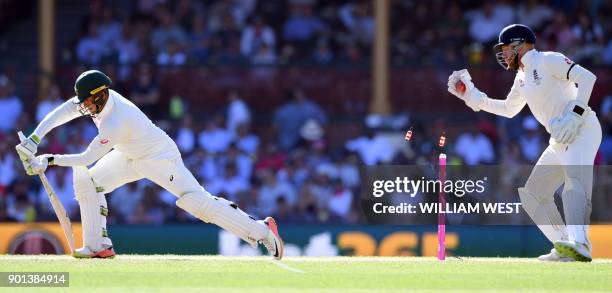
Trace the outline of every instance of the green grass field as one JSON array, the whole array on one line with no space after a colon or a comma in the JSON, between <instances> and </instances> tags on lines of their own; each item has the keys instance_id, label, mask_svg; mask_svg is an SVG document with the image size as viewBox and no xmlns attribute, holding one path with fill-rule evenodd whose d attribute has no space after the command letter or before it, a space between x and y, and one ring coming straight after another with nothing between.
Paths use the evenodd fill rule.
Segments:
<instances>
[{"instance_id":1,"label":"green grass field","mask_svg":"<svg viewBox=\"0 0 612 293\"><path fill-rule=\"evenodd\" d=\"M279 264L266 257L179 256L173 255L155 255L149 256L121 255L112 260L77 260L67 256L0 256L0 271L68 271L70 275L70 291L100 291L109 292L138 290L147 292L156 291L249 291L361 291L450 290L518 290L541 291L612 291L612 260L597 260L591 263L541 263L530 259L504 258L452 258L442 263L433 258L411 257L342 257L314 258L308 257L288 258ZM19 292L26 289L0 288L12 292ZM64 290L67 288L47 288L52 291ZM33 291L41 288L26 288Z\"/></svg>"}]
</instances>

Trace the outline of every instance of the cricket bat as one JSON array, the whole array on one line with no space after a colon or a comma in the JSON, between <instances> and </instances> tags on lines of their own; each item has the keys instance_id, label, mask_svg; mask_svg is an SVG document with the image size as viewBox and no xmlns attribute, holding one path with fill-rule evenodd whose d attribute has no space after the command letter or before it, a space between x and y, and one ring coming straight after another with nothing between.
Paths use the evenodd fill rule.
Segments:
<instances>
[{"instance_id":1,"label":"cricket bat","mask_svg":"<svg viewBox=\"0 0 612 293\"><path fill-rule=\"evenodd\" d=\"M41 173L39 177L48 196L54 211L59 221L69 246L70 252L74 252L75 246L75 241L71 223L69 216L65 209L63 205L57 196L53 188L49 182L45 174ZM26 139L26 138L21 131L17 133L21 142ZM19 156L23 158L23 154L18 152ZM31 160L34 158L26 157L27 160Z\"/></svg>"}]
</instances>

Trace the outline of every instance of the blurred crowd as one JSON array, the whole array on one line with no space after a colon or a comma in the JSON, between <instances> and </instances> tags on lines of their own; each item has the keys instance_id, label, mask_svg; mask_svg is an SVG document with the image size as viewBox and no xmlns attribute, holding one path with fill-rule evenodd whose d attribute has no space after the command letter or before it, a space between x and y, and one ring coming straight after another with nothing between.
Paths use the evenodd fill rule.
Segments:
<instances>
[{"instance_id":1,"label":"blurred crowd","mask_svg":"<svg viewBox=\"0 0 612 293\"><path fill-rule=\"evenodd\" d=\"M210 1L180 0L176 1L148 0L132 1L132 5L111 6L100 0L93 0L88 13L84 18L82 32L74 45L73 60L90 65L112 62L128 67L139 62L148 62L163 66L233 64L268 65L307 64L331 65L346 64L368 65L375 30L372 1L327 1L305 0L266 1L250 0ZM612 64L612 5L611 1L545 0L512 1L508 0L478 1L431 1L395 0L390 2L390 43L392 63L396 65L451 66L468 62L473 65L490 64L492 59L488 57L501 29L511 23L521 23L531 26L539 37L538 49L560 51L581 64Z\"/></svg>"},{"instance_id":2,"label":"blurred crowd","mask_svg":"<svg viewBox=\"0 0 612 293\"><path fill-rule=\"evenodd\" d=\"M242 94L236 91L228 91L226 107L205 121L193 119L195 113L186 110L175 120L167 119L155 120L157 124L172 136L182 153L185 164L208 191L232 200L248 213L260 217L271 215L284 222L309 223L360 223L364 221L359 199L362 192L369 192L369 186L361 186L360 167L386 164L405 165L435 165L438 152L437 144L440 133L446 135L449 164L469 166L479 165L498 165L503 167L503 186L495 186L503 200L515 197L515 189L522 184L529 170L520 168L534 163L547 144L548 136L531 115L496 120L489 115L479 115L478 121L467 122L453 127L442 118L425 121L412 121L405 115L390 117L369 115L364 119L360 133L338 145L330 145L330 118L317 103L313 102L301 87L288 91L286 101L275 108L271 125L258 132L252 130L252 113ZM30 112L23 108L21 99L15 95L10 81L4 75L0 79L0 221L37 221L55 219L46 193L35 177L27 176L13 148L18 143L15 130L30 132L47 113L65 100L58 86L52 86L44 99ZM121 187L108 195L110 214L109 219L112 223L155 224L177 221L196 221L174 205L176 197L145 179ZM84 117L54 130L43 139L38 153L77 153L82 151L97 134L96 126ZM79 219L78 204L74 198L70 168L51 167L46 174L73 219ZM603 143L595 161L597 165L609 164L612 160L612 96L607 96L598 112L605 130ZM125 94L151 116L160 109L146 108L148 98L159 94L154 86L148 91L140 91L137 85ZM596 185L596 193L612 191L612 183L606 170ZM412 140L406 144L404 135L409 126L413 132ZM599 207L608 215L612 202L603 202Z\"/></svg>"},{"instance_id":3,"label":"blurred crowd","mask_svg":"<svg viewBox=\"0 0 612 293\"><path fill-rule=\"evenodd\" d=\"M272 116L270 125L257 125L247 100L249 93L233 90L214 98L226 101L225 107L204 120L192 109L171 104L169 110L158 106L162 94L156 75L156 66L213 65L368 64L374 30L372 1L325 1L303 0L273 1L242 0L220 1L176 1L144 0L122 3L122 10L103 1L93 0L83 22L83 33L75 41L71 54L61 55L87 67L101 67L109 63L118 64L117 90L136 104L175 140L181 151L186 165L209 192L231 199L247 212L259 217L274 215L280 222L313 223L364 223L359 197L364 187L360 186L360 167L384 164L417 165L433 164L438 153L436 146L439 136L445 132L450 163L457 165L498 164L507 170L502 189L507 195L515 195L519 165L534 163L548 142L548 135L532 116L524 114L511 120L478 113L477 121L447 122L445 117L420 121L406 114L387 117L372 115L359 118L360 131L346 141L332 144L333 127L338 121L317 102L325 99L311 97L307 86L289 89L283 103L270 106ZM467 61L473 65L493 65L489 48L505 25L515 22L527 23L538 33L538 49L561 51L586 66L612 64L612 9L610 1L399 1L391 1L391 38L392 62L397 65L417 65L451 67ZM37 179L26 175L14 151L17 129L29 133L44 116L72 95L70 84L51 83L44 98L37 102L23 100L13 82L0 71L0 221L30 222L55 219L46 195ZM108 195L110 223L151 224L196 221L175 206L175 196L145 180L122 186ZM98 131L88 119L78 119L44 137L39 153L75 153L83 151ZM72 187L72 171L68 168L50 167L48 178L73 219L80 218ZM604 138L595 163L601 165L612 163L612 92L596 110L604 128ZM612 182L606 177L599 181L605 192L612 191ZM403 134L413 126L413 139L407 144ZM593 208L611 207L611 201Z\"/></svg>"}]
</instances>

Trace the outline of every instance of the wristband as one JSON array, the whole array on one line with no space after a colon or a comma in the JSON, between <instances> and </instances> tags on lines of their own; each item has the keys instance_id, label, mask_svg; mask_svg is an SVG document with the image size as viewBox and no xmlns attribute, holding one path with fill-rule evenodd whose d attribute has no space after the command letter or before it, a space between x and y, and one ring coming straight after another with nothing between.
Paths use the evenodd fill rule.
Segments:
<instances>
[{"instance_id":1,"label":"wristband","mask_svg":"<svg viewBox=\"0 0 612 293\"><path fill-rule=\"evenodd\" d=\"M37 145L40 144L40 138L33 134L29 137L29 138L37 144Z\"/></svg>"},{"instance_id":2,"label":"wristband","mask_svg":"<svg viewBox=\"0 0 612 293\"><path fill-rule=\"evenodd\" d=\"M573 112L581 116L584 114L585 110L585 109L577 105L576 104L572 110L572 112Z\"/></svg>"}]
</instances>

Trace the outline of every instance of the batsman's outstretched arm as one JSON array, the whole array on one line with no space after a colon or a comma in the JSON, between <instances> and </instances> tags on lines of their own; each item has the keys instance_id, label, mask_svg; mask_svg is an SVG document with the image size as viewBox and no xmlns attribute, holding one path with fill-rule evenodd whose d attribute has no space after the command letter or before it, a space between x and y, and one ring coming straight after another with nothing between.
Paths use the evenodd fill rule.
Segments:
<instances>
[{"instance_id":1,"label":"batsman's outstretched arm","mask_svg":"<svg viewBox=\"0 0 612 293\"><path fill-rule=\"evenodd\" d=\"M22 155L20 157L26 156L27 157L34 157L37 152L37 148L40 143L42 138L50 131L54 128L67 122L81 115L77 108L74 98L65 102L46 115L34 131L29 137L20 137L21 142L16 147L17 151ZM23 166L27 168L25 162ZM25 158L21 158L23 162Z\"/></svg>"},{"instance_id":2,"label":"batsman's outstretched arm","mask_svg":"<svg viewBox=\"0 0 612 293\"><path fill-rule=\"evenodd\" d=\"M56 155L46 154L40 155L35 157L28 153L25 153L20 150L19 145L16 148L21 160L28 175L35 175L44 173L48 166L52 165L67 166L87 166L91 165L111 150L115 144L108 139L100 138L100 135L93 140L85 151L79 154ZM20 131L19 136L22 141L27 140Z\"/></svg>"},{"instance_id":3,"label":"batsman's outstretched arm","mask_svg":"<svg viewBox=\"0 0 612 293\"><path fill-rule=\"evenodd\" d=\"M79 154L53 155L51 161L49 162L51 165L66 166L89 166L95 162L107 153L114 147L113 139L102 138L104 137L98 134L92 141L88 147L85 151Z\"/></svg>"},{"instance_id":4,"label":"batsman's outstretched arm","mask_svg":"<svg viewBox=\"0 0 612 293\"><path fill-rule=\"evenodd\" d=\"M77 107L73 98L66 101L61 105L56 108L52 111L48 113L38 125L32 134L35 137L40 140L50 131L54 128L58 126L62 125L78 117L82 116Z\"/></svg>"}]
</instances>

